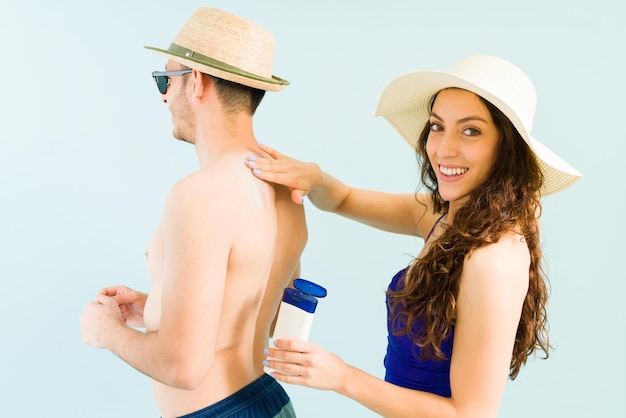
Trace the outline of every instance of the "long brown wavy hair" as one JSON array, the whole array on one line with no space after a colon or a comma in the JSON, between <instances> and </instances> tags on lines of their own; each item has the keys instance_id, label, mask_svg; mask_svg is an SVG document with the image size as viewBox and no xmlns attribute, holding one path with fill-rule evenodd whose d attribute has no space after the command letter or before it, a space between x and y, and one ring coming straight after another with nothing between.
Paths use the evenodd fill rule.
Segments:
<instances>
[{"instance_id":1,"label":"long brown wavy hair","mask_svg":"<svg viewBox=\"0 0 626 418\"><path fill-rule=\"evenodd\" d=\"M442 342L452 334L456 316L456 302L460 278L464 260L473 250L495 242L505 233L513 231L522 234L530 252L529 287L523 305L510 365L509 376L514 380L530 355L537 350L543 351L546 359L550 348L546 307L549 292L548 283L541 266L542 253L540 248L538 219L541 215L540 190L543 183L543 175L531 150L510 121L500 110L484 99L480 98L487 107L498 130L500 138L495 162L485 183L472 192L467 203L456 213L452 224L446 224L442 235L435 240L423 257L415 260L401 287L395 291L388 291L390 319L394 325L393 335L407 335L419 349L421 358L444 359L445 355L440 349ZM447 212L449 203L443 200L438 190L436 174L425 151L431 124L427 122L420 135L416 150L421 166L421 182L429 192L436 213Z\"/></svg>"}]
</instances>

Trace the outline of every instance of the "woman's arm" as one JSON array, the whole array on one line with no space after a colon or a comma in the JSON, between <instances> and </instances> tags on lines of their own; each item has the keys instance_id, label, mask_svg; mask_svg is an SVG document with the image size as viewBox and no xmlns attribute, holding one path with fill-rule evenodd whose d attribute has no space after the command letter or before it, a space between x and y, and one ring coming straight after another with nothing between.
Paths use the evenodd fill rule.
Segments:
<instances>
[{"instance_id":1,"label":"woman's arm","mask_svg":"<svg viewBox=\"0 0 626 418\"><path fill-rule=\"evenodd\" d=\"M337 356L312 343L294 340L276 340L276 348L269 348L269 357L281 360L279 361L268 358L265 364L276 370L273 375L279 382L301 385L322 390L331 390L357 401L367 408L384 417L412 418L425 417L457 417L454 400L425 392L400 387L380 379L345 363Z\"/></svg>"},{"instance_id":2,"label":"woman's arm","mask_svg":"<svg viewBox=\"0 0 626 418\"><path fill-rule=\"evenodd\" d=\"M459 409L469 416L496 417L509 374L511 359L522 308L528 290L530 259L530 255L526 244L519 235L511 233L502 236L498 242L479 248L466 257L460 281L457 302L457 313L450 375L451 389Z\"/></svg>"},{"instance_id":3,"label":"woman's arm","mask_svg":"<svg viewBox=\"0 0 626 418\"><path fill-rule=\"evenodd\" d=\"M435 221L438 215L432 213L432 206L426 195L404 194L394 194L353 188L321 170L317 164L304 162L288 157L267 146L259 145L262 151L268 154L271 158L248 159L247 164L257 178L270 182L284 185L292 189L292 201L301 204L305 195L319 209L335 213L385 231L417 236L424 236Z\"/></svg>"},{"instance_id":4,"label":"woman's arm","mask_svg":"<svg viewBox=\"0 0 626 418\"><path fill-rule=\"evenodd\" d=\"M510 234L505 236L496 243L477 249L466 259L463 269L457 301L457 313L450 376L452 397L448 398L420 391L403 388L384 381L346 364L336 356L311 343L292 340L278 340L275 348L269 349L269 356L285 362L269 360L269 366L277 371L274 376L281 382L301 385L324 390L333 390L358 402L384 417L458 417L481 418L496 417L507 380L516 332L528 284L528 271L530 260L527 247L518 235Z\"/></svg>"}]
</instances>

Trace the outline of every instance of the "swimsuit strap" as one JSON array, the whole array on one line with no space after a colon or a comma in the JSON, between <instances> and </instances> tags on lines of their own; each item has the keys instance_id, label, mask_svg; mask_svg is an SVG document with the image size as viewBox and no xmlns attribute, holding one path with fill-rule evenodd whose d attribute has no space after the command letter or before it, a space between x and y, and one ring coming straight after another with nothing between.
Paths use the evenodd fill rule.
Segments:
<instances>
[{"instance_id":1,"label":"swimsuit strap","mask_svg":"<svg viewBox=\"0 0 626 418\"><path fill-rule=\"evenodd\" d=\"M442 214L433 225L429 233L424 241L426 243L434 231L435 228L441 220L447 213L448 212L446 212Z\"/></svg>"}]
</instances>

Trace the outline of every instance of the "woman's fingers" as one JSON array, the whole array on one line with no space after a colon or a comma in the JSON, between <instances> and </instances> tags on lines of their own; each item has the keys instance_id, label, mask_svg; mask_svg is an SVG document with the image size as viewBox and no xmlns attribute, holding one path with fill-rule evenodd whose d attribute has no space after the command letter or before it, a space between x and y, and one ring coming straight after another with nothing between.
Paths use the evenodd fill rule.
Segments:
<instances>
[{"instance_id":1,"label":"woman's fingers","mask_svg":"<svg viewBox=\"0 0 626 418\"><path fill-rule=\"evenodd\" d=\"M279 349L271 349L269 354L267 360L276 362L281 363L285 363L302 365L307 363L306 358L306 354Z\"/></svg>"},{"instance_id":2,"label":"woman's fingers","mask_svg":"<svg viewBox=\"0 0 626 418\"><path fill-rule=\"evenodd\" d=\"M258 157L254 155L250 155L245 162L247 166L255 171L259 171L277 173L288 173L292 171L297 168L292 160L287 158L281 159L280 160L268 158Z\"/></svg>"},{"instance_id":3,"label":"woman's fingers","mask_svg":"<svg viewBox=\"0 0 626 418\"><path fill-rule=\"evenodd\" d=\"M293 202L297 204L302 205L304 201L304 197L308 194L305 190L296 189L292 189L291 192L291 198Z\"/></svg>"},{"instance_id":4,"label":"woman's fingers","mask_svg":"<svg viewBox=\"0 0 626 418\"><path fill-rule=\"evenodd\" d=\"M265 361L265 365L273 369L273 374L276 380L286 383L301 385L323 390L334 389L340 387L345 364L339 358L320 347L312 343L294 340L283 339L277 341L275 345L267 351L268 355Z\"/></svg>"},{"instance_id":5,"label":"woman's fingers","mask_svg":"<svg viewBox=\"0 0 626 418\"><path fill-rule=\"evenodd\" d=\"M314 346L312 343L297 340L287 339L279 339L274 342L274 347L269 347L266 352L268 355L268 360L276 360L282 362L301 364L305 364L306 362L307 355L311 353Z\"/></svg>"},{"instance_id":6,"label":"woman's fingers","mask_svg":"<svg viewBox=\"0 0 626 418\"><path fill-rule=\"evenodd\" d=\"M306 182L306 178L302 176L306 173L291 162L287 161L281 162L274 160L267 159L250 156L246 161L247 167L251 169L254 176L262 180L269 182L286 186L297 192L300 196L292 196L292 199L296 202L306 195L306 189L301 186Z\"/></svg>"},{"instance_id":7,"label":"woman's fingers","mask_svg":"<svg viewBox=\"0 0 626 418\"><path fill-rule=\"evenodd\" d=\"M317 346L313 343L305 341L294 339L283 338L274 340L274 346L277 348L291 351L296 352L304 353L313 351Z\"/></svg>"},{"instance_id":8,"label":"woman's fingers","mask_svg":"<svg viewBox=\"0 0 626 418\"><path fill-rule=\"evenodd\" d=\"M290 362L278 360L272 357L269 357L264 364L268 367L282 374L297 375L301 375L306 369L301 365L297 363Z\"/></svg>"},{"instance_id":9,"label":"woman's fingers","mask_svg":"<svg viewBox=\"0 0 626 418\"><path fill-rule=\"evenodd\" d=\"M275 159L283 158L286 156L273 148L263 144L258 144L258 147L263 151Z\"/></svg>"},{"instance_id":10,"label":"woman's fingers","mask_svg":"<svg viewBox=\"0 0 626 418\"><path fill-rule=\"evenodd\" d=\"M303 204L304 197L308 195L313 189L324 183L323 173L317 164L300 161L289 157L268 146L259 145L260 149L268 155L268 158L251 155L246 159L246 166L251 169L254 176L264 181L281 185L288 187L291 191L291 198L294 203L299 204Z\"/></svg>"}]
</instances>

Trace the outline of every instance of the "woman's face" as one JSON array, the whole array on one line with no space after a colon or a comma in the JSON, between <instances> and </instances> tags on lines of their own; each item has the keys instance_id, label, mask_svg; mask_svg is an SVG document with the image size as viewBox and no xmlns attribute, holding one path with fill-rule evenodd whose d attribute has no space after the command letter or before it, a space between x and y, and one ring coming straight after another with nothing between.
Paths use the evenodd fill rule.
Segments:
<instances>
[{"instance_id":1,"label":"woman's face","mask_svg":"<svg viewBox=\"0 0 626 418\"><path fill-rule=\"evenodd\" d=\"M484 183L495 161L499 138L499 133L486 106L476 94L458 88L450 88L439 92L433 105L430 118L430 131L427 139L426 148L429 159L437 177L439 192L442 198L450 203L450 207L463 205L471 193Z\"/></svg>"}]
</instances>

